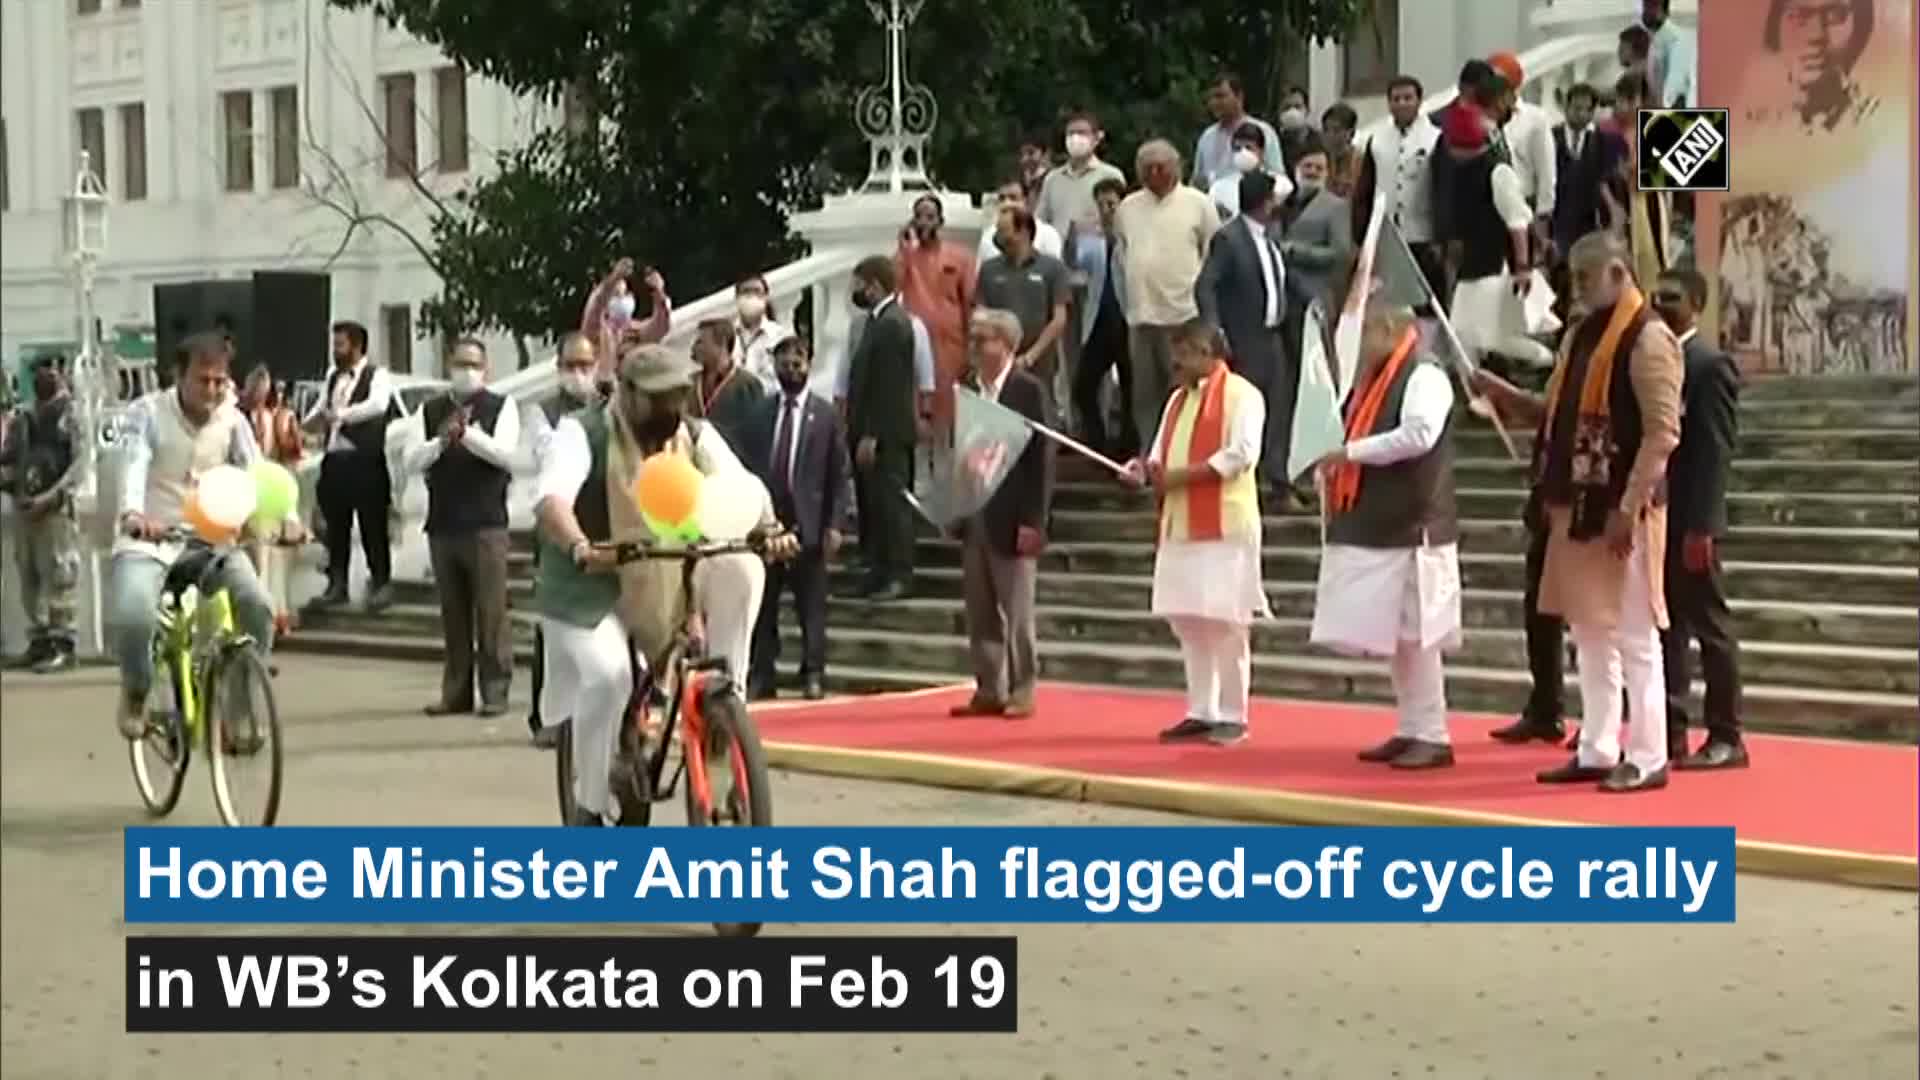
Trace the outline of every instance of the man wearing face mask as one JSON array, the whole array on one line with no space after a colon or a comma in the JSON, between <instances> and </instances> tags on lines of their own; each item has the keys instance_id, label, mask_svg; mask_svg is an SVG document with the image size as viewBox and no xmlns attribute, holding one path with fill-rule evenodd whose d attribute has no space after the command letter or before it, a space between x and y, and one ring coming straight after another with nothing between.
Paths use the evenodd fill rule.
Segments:
<instances>
[{"instance_id":1,"label":"man wearing face mask","mask_svg":"<svg viewBox=\"0 0 1920 1080\"><path fill-rule=\"evenodd\" d=\"M1093 223L1099 217L1093 191L1106 179L1125 181L1120 169L1100 159L1095 152L1105 136L1092 113L1076 112L1068 118L1065 131L1066 162L1049 170L1034 208L1036 219L1060 230Z\"/></svg>"},{"instance_id":2,"label":"man wearing face mask","mask_svg":"<svg viewBox=\"0 0 1920 1080\"><path fill-rule=\"evenodd\" d=\"M860 509L861 547L868 568L862 592L868 599L883 601L901 598L910 586L914 561L914 516L902 493L911 490L915 441L916 377L912 322L896 291L893 260L873 255L856 266L852 280L852 304L867 315L867 323L847 369L846 427L853 450Z\"/></svg>"},{"instance_id":3,"label":"man wearing face mask","mask_svg":"<svg viewBox=\"0 0 1920 1080\"><path fill-rule=\"evenodd\" d=\"M557 429L537 485L536 511L541 549L538 601L546 636L548 676L543 714L571 718L577 824L600 825L611 811L608 778L616 725L631 687L628 642L630 634L645 663L658 670L680 626L688 623L708 641L708 653L726 658L731 676L741 684L750 668L750 635L759 610L766 569L759 556L747 553L706 558L697 564L692 579L694 618L683 608L682 564L671 560L645 560L619 567L593 545L652 535L630 493L643 460L659 453L683 454L705 476L746 470L712 425L687 417L697 369L688 357L657 344L633 346L620 361L613 397L564 418ZM758 530L769 536L767 552L774 559L788 558L798 546L782 529L765 494Z\"/></svg>"},{"instance_id":4,"label":"man wearing face mask","mask_svg":"<svg viewBox=\"0 0 1920 1080\"><path fill-rule=\"evenodd\" d=\"M75 593L82 556L73 490L84 470L83 436L76 421L72 399L56 359L44 356L32 365L34 405L19 410L0 451L0 470L10 473L10 489L19 511L17 557L22 605L29 620L29 648L16 665L43 674L69 669L75 662Z\"/></svg>"},{"instance_id":5,"label":"man wearing face mask","mask_svg":"<svg viewBox=\"0 0 1920 1080\"><path fill-rule=\"evenodd\" d=\"M777 391L777 380L774 369L773 351L783 341L793 337L794 331L777 320L770 301L770 289L764 275L754 274L740 280L735 287L736 317L733 321L732 362L754 376L768 393Z\"/></svg>"},{"instance_id":6,"label":"man wearing face mask","mask_svg":"<svg viewBox=\"0 0 1920 1080\"><path fill-rule=\"evenodd\" d=\"M1583 722L1576 756L1566 764L1538 775L1541 783L1599 783L1602 791L1625 792L1664 788L1668 778L1667 702L1659 634L1668 624L1664 593L1667 460L1680 439L1681 350L1672 331L1651 312L1628 267L1629 253L1617 238L1602 231L1576 241L1570 259L1576 309L1586 313L1569 327L1544 396L1529 394L1482 370L1474 382L1513 423L1539 426L1533 465L1549 533L1538 597L1539 612L1565 618L1578 652ZM1620 708L1623 680L1630 718ZM1621 728L1628 720L1625 753L1622 757Z\"/></svg>"},{"instance_id":7,"label":"man wearing face mask","mask_svg":"<svg viewBox=\"0 0 1920 1080\"><path fill-rule=\"evenodd\" d=\"M1272 172L1283 173L1289 171L1282 157L1280 135L1270 124L1247 114L1244 88L1239 76L1230 72L1220 72L1207 90L1206 105L1216 121L1199 136L1194 155L1192 185L1204 191L1209 190L1217 179L1238 172L1233 162L1235 133L1247 122L1258 126L1264 134L1263 167Z\"/></svg>"},{"instance_id":8,"label":"man wearing face mask","mask_svg":"<svg viewBox=\"0 0 1920 1080\"><path fill-rule=\"evenodd\" d=\"M1266 134L1258 124L1249 122L1242 124L1234 134L1233 172L1216 178L1208 191L1224 223L1241 211L1240 193L1243 177L1257 172L1270 176L1274 182L1276 200L1285 200L1293 194L1294 186L1288 178L1265 171Z\"/></svg>"},{"instance_id":9,"label":"man wearing face mask","mask_svg":"<svg viewBox=\"0 0 1920 1080\"><path fill-rule=\"evenodd\" d=\"M525 467L537 478L548 454L556 428L565 416L590 406L600 399L596 378L597 362L592 338L576 330L563 338L556 361L558 392L540 402L540 407L529 415L531 453ZM536 622L530 694L532 702L528 723L535 745L546 750L557 743L560 727L568 719L563 715L550 725L544 722L541 707L545 677L544 627ZM534 554L536 580L538 575L539 548L536 544Z\"/></svg>"},{"instance_id":10,"label":"man wearing face mask","mask_svg":"<svg viewBox=\"0 0 1920 1080\"><path fill-rule=\"evenodd\" d=\"M1282 170L1288 174L1294 173L1298 162L1308 143L1319 136L1312 124L1307 90L1296 85L1288 88L1282 99L1282 107L1279 117L1279 150L1282 160Z\"/></svg>"},{"instance_id":11,"label":"man wearing face mask","mask_svg":"<svg viewBox=\"0 0 1920 1080\"><path fill-rule=\"evenodd\" d=\"M426 402L420 410L426 440L407 451L404 467L409 474L425 473L428 497L427 532L434 579L439 597L444 646L443 675L440 698L425 708L431 716L474 712L476 667L481 716L497 716L505 712L513 662L507 599L509 537L506 498L518 454L520 425L515 401L485 389L488 361L484 346L472 337L458 340L446 361L450 393Z\"/></svg>"},{"instance_id":12,"label":"man wearing face mask","mask_svg":"<svg viewBox=\"0 0 1920 1080\"><path fill-rule=\"evenodd\" d=\"M665 338L671 326L671 304L663 277L653 268L645 269L644 282L650 295L651 311L645 322L636 323L637 300L630 287L635 265L632 259L622 257L591 293L583 312L580 330L593 336L601 366L599 377L603 380L611 380L614 358L629 339L642 343L657 342Z\"/></svg>"}]
</instances>

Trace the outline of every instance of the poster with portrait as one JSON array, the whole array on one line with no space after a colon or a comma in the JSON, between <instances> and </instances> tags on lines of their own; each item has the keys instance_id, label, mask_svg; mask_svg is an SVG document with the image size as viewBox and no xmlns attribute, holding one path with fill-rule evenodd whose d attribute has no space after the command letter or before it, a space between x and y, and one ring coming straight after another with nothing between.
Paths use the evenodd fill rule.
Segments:
<instances>
[{"instance_id":1,"label":"poster with portrait","mask_svg":"<svg viewBox=\"0 0 1920 1080\"><path fill-rule=\"evenodd\" d=\"M1751 370L1801 374L1905 373L1916 369L1911 329L1914 294L1914 0L1700 0L1699 51L1701 103L1730 109L1731 190L1704 201L1699 248L1717 274L1719 340Z\"/></svg>"}]
</instances>

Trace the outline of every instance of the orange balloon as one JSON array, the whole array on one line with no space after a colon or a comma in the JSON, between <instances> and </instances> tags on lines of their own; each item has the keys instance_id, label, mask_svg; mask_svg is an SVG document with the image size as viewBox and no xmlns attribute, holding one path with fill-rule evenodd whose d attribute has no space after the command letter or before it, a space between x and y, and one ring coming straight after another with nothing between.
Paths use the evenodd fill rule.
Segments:
<instances>
[{"instance_id":1,"label":"orange balloon","mask_svg":"<svg viewBox=\"0 0 1920 1080\"><path fill-rule=\"evenodd\" d=\"M648 458L641 464L635 479L633 495L642 514L672 527L688 521L696 510L703 476L686 456L678 453L660 453Z\"/></svg>"},{"instance_id":2,"label":"orange balloon","mask_svg":"<svg viewBox=\"0 0 1920 1080\"><path fill-rule=\"evenodd\" d=\"M197 492L189 492L184 503L183 512L184 521L201 539L214 544L222 544L230 542L236 534L235 530L222 527L207 517L200 503Z\"/></svg>"}]
</instances>

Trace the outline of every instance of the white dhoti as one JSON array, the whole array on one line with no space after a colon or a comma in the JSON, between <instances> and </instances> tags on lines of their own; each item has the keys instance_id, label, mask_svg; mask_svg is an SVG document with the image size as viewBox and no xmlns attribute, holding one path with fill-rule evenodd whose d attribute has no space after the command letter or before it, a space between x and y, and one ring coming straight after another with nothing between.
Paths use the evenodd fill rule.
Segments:
<instances>
[{"instance_id":1,"label":"white dhoti","mask_svg":"<svg viewBox=\"0 0 1920 1080\"><path fill-rule=\"evenodd\" d=\"M1388 658L1397 707L1397 736L1439 745L1449 745L1442 653L1459 646L1462 634L1461 591L1457 544L1407 548L1374 548L1329 544L1322 553L1310 641L1345 654Z\"/></svg>"},{"instance_id":2,"label":"white dhoti","mask_svg":"<svg viewBox=\"0 0 1920 1080\"><path fill-rule=\"evenodd\" d=\"M1181 647L1186 676L1188 718L1214 724L1247 724L1250 693L1250 623L1270 615L1262 579L1260 539L1257 534L1249 540L1163 541L1156 555L1152 596L1153 613L1167 619Z\"/></svg>"},{"instance_id":3,"label":"white dhoti","mask_svg":"<svg viewBox=\"0 0 1920 1080\"><path fill-rule=\"evenodd\" d=\"M632 685L627 631L616 614L609 613L590 629L550 617L542 618L545 672L540 709L544 719L571 718L575 802L581 809L609 816L611 809L608 782L617 725L625 711Z\"/></svg>"},{"instance_id":4,"label":"white dhoti","mask_svg":"<svg viewBox=\"0 0 1920 1080\"><path fill-rule=\"evenodd\" d=\"M1570 621L1568 630L1575 644L1583 714L1578 753L1580 766L1612 769L1621 760L1622 688L1631 720L1627 732L1626 761L1647 775L1668 765L1666 722L1666 690L1658 626L1650 592L1646 543L1636 543L1625 573L1617 622L1613 627Z\"/></svg>"},{"instance_id":5,"label":"white dhoti","mask_svg":"<svg viewBox=\"0 0 1920 1080\"><path fill-rule=\"evenodd\" d=\"M1525 362L1536 367L1551 367L1555 359L1552 351L1528 335L1533 332L1528 302L1514 293L1512 276L1508 272L1486 277L1463 280L1456 284L1449 307L1449 318L1461 343L1477 359L1491 352ZM1545 294L1546 302L1552 303L1544 281L1535 281L1533 288Z\"/></svg>"}]
</instances>

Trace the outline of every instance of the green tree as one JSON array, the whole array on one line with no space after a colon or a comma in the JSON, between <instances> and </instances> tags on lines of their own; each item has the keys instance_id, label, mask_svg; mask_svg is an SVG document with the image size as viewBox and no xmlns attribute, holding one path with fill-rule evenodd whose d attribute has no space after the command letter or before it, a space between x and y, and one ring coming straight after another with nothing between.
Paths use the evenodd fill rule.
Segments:
<instances>
[{"instance_id":1,"label":"green tree","mask_svg":"<svg viewBox=\"0 0 1920 1080\"><path fill-rule=\"evenodd\" d=\"M495 172L466 191L435 222L433 237L447 288L422 321L445 328L492 328L536 336L571 328L594 278L621 254L660 268L678 297L700 296L749 272L784 263L801 249L787 227L788 213L863 178L867 151L851 115L857 95L886 71L885 38L870 10L887 0L652 0L330 0L336 7L369 10L437 45L471 71L521 93L556 99L570 92L603 123L547 133L501 157ZM1039 128L1057 135L1065 111L1093 108L1109 131L1108 157L1125 163L1138 140L1163 133L1184 146L1204 122L1203 87L1223 66L1243 75L1252 109L1271 114L1283 87L1282 57L1303 54L1308 41L1340 38L1368 16L1372 0L1224 0L1194 5L1105 0L931 0L909 32L909 74L941 104L929 164L941 186L964 191L989 190L1010 168L1017 134Z\"/></svg>"}]
</instances>

